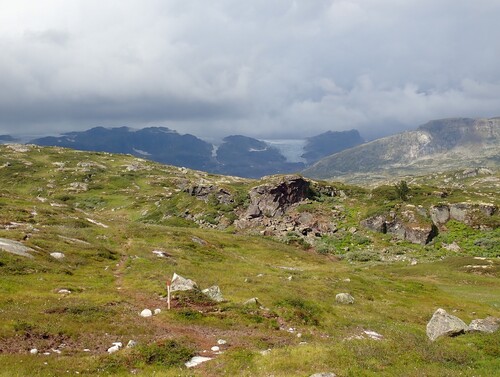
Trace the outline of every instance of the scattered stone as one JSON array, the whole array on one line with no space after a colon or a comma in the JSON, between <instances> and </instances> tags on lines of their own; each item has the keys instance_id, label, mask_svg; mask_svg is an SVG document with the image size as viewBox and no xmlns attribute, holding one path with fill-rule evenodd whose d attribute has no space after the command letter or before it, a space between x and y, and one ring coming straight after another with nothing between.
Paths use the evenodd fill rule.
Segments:
<instances>
[{"instance_id":1,"label":"scattered stone","mask_svg":"<svg viewBox=\"0 0 500 377\"><path fill-rule=\"evenodd\" d=\"M137 344L137 342L133 340L129 340L129 342L127 344L126 348L132 348L136 346Z\"/></svg>"},{"instance_id":2,"label":"scattered stone","mask_svg":"<svg viewBox=\"0 0 500 377\"><path fill-rule=\"evenodd\" d=\"M310 376L311 377L336 377L336 374L335 374L331 372L325 372L321 373L316 373Z\"/></svg>"},{"instance_id":3,"label":"scattered stone","mask_svg":"<svg viewBox=\"0 0 500 377\"><path fill-rule=\"evenodd\" d=\"M213 346L212 348L211 346L211 351L215 352L219 352L220 351L220 347L218 346Z\"/></svg>"},{"instance_id":4,"label":"scattered stone","mask_svg":"<svg viewBox=\"0 0 500 377\"><path fill-rule=\"evenodd\" d=\"M33 256L28 253L32 252L35 252L35 250L25 246L21 243L16 241L8 240L9 239L0 238L0 250L2 250L9 253L22 256L24 257L33 258Z\"/></svg>"},{"instance_id":5,"label":"scattered stone","mask_svg":"<svg viewBox=\"0 0 500 377\"><path fill-rule=\"evenodd\" d=\"M52 252L54 253L50 253L50 256L58 260L61 260L65 258L65 254L60 252Z\"/></svg>"},{"instance_id":6,"label":"scattered stone","mask_svg":"<svg viewBox=\"0 0 500 377\"><path fill-rule=\"evenodd\" d=\"M211 299L217 302L221 302L225 300L224 299L222 293L220 289L217 285L215 285L203 290L202 289L202 293L209 297Z\"/></svg>"},{"instance_id":7,"label":"scattered stone","mask_svg":"<svg viewBox=\"0 0 500 377\"><path fill-rule=\"evenodd\" d=\"M157 308L154 310L154 315L157 315L161 313L161 309Z\"/></svg>"},{"instance_id":8,"label":"scattered stone","mask_svg":"<svg viewBox=\"0 0 500 377\"><path fill-rule=\"evenodd\" d=\"M38 354L38 349L34 348L30 350L30 354L34 355Z\"/></svg>"},{"instance_id":9,"label":"scattered stone","mask_svg":"<svg viewBox=\"0 0 500 377\"><path fill-rule=\"evenodd\" d=\"M107 352L110 354L112 354L119 351L121 349L117 346L115 345L107 349Z\"/></svg>"},{"instance_id":10,"label":"scattered stone","mask_svg":"<svg viewBox=\"0 0 500 377\"><path fill-rule=\"evenodd\" d=\"M500 327L500 318L490 316L484 319L476 319L472 321L471 322L469 326L469 331L479 332L492 333L496 332Z\"/></svg>"},{"instance_id":11,"label":"scattered stone","mask_svg":"<svg viewBox=\"0 0 500 377\"><path fill-rule=\"evenodd\" d=\"M257 297L253 297L243 303L243 305L247 306L251 306L251 305L255 306L259 306L260 304L260 303Z\"/></svg>"},{"instance_id":12,"label":"scattered stone","mask_svg":"<svg viewBox=\"0 0 500 377\"><path fill-rule=\"evenodd\" d=\"M120 348L124 347L123 346L122 342L114 342L112 343L115 347L116 346Z\"/></svg>"},{"instance_id":13,"label":"scattered stone","mask_svg":"<svg viewBox=\"0 0 500 377\"><path fill-rule=\"evenodd\" d=\"M449 314L443 309L439 307L433 315L431 319L428 323L426 329L427 335L431 341L435 341L438 337L443 336L455 336L463 333L467 331L468 327L462 320L455 316Z\"/></svg>"},{"instance_id":14,"label":"scattered stone","mask_svg":"<svg viewBox=\"0 0 500 377\"><path fill-rule=\"evenodd\" d=\"M171 255L169 255L163 251L159 250L154 250L151 252L157 256L157 257L162 258L166 258L170 256Z\"/></svg>"},{"instance_id":15,"label":"scattered stone","mask_svg":"<svg viewBox=\"0 0 500 377\"><path fill-rule=\"evenodd\" d=\"M97 225L104 228L109 228L109 226L105 224L99 222L95 220L88 218L86 220L93 224Z\"/></svg>"},{"instance_id":16,"label":"scattered stone","mask_svg":"<svg viewBox=\"0 0 500 377\"><path fill-rule=\"evenodd\" d=\"M90 349L86 348L82 350L84 351L82 352L90 352Z\"/></svg>"},{"instance_id":17,"label":"scattered stone","mask_svg":"<svg viewBox=\"0 0 500 377\"><path fill-rule=\"evenodd\" d=\"M457 252L461 251L461 249L459 245L458 245L455 241L450 244L446 244L444 243L442 244L443 248L444 248L450 251Z\"/></svg>"},{"instance_id":18,"label":"scattered stone","mask_svg":"<svg viewBox=\"0 0 500 377\"><path fill-rule=\"evenodd\" d=\"M376 340L382 340L384 336L374 331L368 330L364 330L363 332L370 338Z\"/></svg>"},{"instance_id":19,"label":"scattered stone","mask_svg":"<svg viewBox=\"0 0 500 377\"><path fill-rule=\"evenodd\" d=\"M354 304L354 298L348 293L340 293L336 295L335 299L337 303L344 304Z\"/></svg>"},{"instance_id":20,"label":"scattered stone","mask_svg":"<svg viewBox=\"0 0 500 377\"><path fill-rule=\"evenodd\" d=\"M62 294L71 294L71 291L67 289L59 289L57 293Z\"/></svg>"},{"instance_id":21,"label":"scattered stone","mask_svg":"<svg viewBox=\"0 0 500 377\"><path fill-rule=\"evenodd\" d=\"M194 236L191 239L192 241L201 245L204 246L208 244L207 241L204 240L198 237Z\"/></svg>"},{"instance_id":22,"label":"scattered stone","mask_svg":"<svg viewBox=\"0 0 500 377\"><path fill-rule=\"evenodd\" d=\"M140 316L143 317L148 318L146 317L151 317L153 315L150 309L143 309L145 310L141 311Z\"/></svg>"},{"instance_id":23,"label":"scattered stone","mask_svg":"<svg viewBox=\"0 0 500 377\"><path fill-rule=\"evenodd\" d=\"M228 342L226 340L220 339L217 341L217 344L222 345L224 345Z\"/></svg>"},{"instance_id":24,"label":"scattered stone","mask_svg":"<svg viewBox=\"0 0 500 377\"><path fill-rule=\"evenodd\" d=\"M193 281L189 279L183 277L174 273L173 276L171 283L171 292L193 290L198 288L197 284Z\"/></svg>"},{"instance_id":25,"label":"scattered stone","mask_svg":"<svg viewBox=\"0 0 500 377\"><path fill-rule=\"evenodd\" d=\"M209 357L195 356L192 358L187 362L185 364L186 367L189 368L195 367L202 363L203 363L213 359Z\"/></svg>"},{"instance_id":26,"label":"scattered stone","mask_svg":"<svg viewBox=\"0 0 500 377\"><path fill-rule=\"evenodd\" d=\"M269 355L272 350L271 349L268 349L260 351L260 353L262 356L266 356Z\"/></svg>"}]
</instances>

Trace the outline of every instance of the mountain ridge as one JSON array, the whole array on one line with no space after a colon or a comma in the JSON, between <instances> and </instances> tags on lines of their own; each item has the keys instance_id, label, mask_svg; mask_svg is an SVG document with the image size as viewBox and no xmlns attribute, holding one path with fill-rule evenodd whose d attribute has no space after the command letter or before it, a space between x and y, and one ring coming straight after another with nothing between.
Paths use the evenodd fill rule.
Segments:
<instances>
[{"instance_id":1,"label":"mountain ridge","mask_svg":"<svg viewBox=\"0 0 500 377\"><path fill-rule=\"evenodd\" d=\"M429 122L412 131L408 131L379 139L348 149L325 158L303 171L304 175L312 178L327 179L342 179L353 182L358 182L370 180L369 174L376 180L380 178L400 177L406 175L416 175L431 172L457 169L469 167L498 166L500 149L500 118L479 119L463 118L448 118Z\"/></svg>"}]
</instances>

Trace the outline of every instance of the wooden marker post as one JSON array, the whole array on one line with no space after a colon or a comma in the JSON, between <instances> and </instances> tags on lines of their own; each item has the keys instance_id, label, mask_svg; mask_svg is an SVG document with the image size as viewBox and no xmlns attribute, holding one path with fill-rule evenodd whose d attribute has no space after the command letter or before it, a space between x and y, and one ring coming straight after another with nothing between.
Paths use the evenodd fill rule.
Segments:
<instances>
[{"instance_id":1,"label":"wooden marker post","mask_svg":"<svg viewBox=\"0 0 500 377\"><path fill-rule=\"evenodd\" d=\"M169 278L166 282L167 290L167 309L170 310L171 296L171 281Z\"/></svg>"}]
</instances>

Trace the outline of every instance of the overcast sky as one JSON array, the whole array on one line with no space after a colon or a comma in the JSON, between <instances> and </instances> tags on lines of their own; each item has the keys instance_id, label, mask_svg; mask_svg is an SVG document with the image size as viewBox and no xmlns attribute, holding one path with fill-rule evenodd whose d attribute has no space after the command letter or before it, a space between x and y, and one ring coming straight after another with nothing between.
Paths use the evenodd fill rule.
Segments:
<instances>
[{"instance_id":1,"label":"overcast sky","mask_svg":"<svg viewBox=\"0 0 500 377\"><path fill-rule=\"evenodd\" d=\"M164 126L203 137L215 137L238 133L261 138L310 136L329 130L357 129L367 138L413 128L431 119L451 117L500 117L500 0L198 0L0 0L0 134L44 134L102 126Z\"/></svg>"}]
</instances>

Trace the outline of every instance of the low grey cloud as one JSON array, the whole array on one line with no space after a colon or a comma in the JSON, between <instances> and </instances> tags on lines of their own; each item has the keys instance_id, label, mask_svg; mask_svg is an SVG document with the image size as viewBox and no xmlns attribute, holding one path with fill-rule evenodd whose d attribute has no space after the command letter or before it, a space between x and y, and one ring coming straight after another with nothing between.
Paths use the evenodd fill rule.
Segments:
<instances>
[{"instance_id":1,"label":"low grey cloud","mask_svg":"<svg viewBox=\"0 0 500 377\"><path fill-rule=\"evenodd\" d=\"M487 117L500 115L500 30L496 27L500 6L497 0L464 1L460 0L322 0L294 1L290 0L237 2L227 0L199 1L158 0L84 1L49 0L42 2L32 0L0 1L0 133L54 133L100 126L164 126L206 137L239 133L260 137L302 137L329 130L358 129L368 138L412 128L431 119L447 117Z\"/></svg>"}]
</instances>

